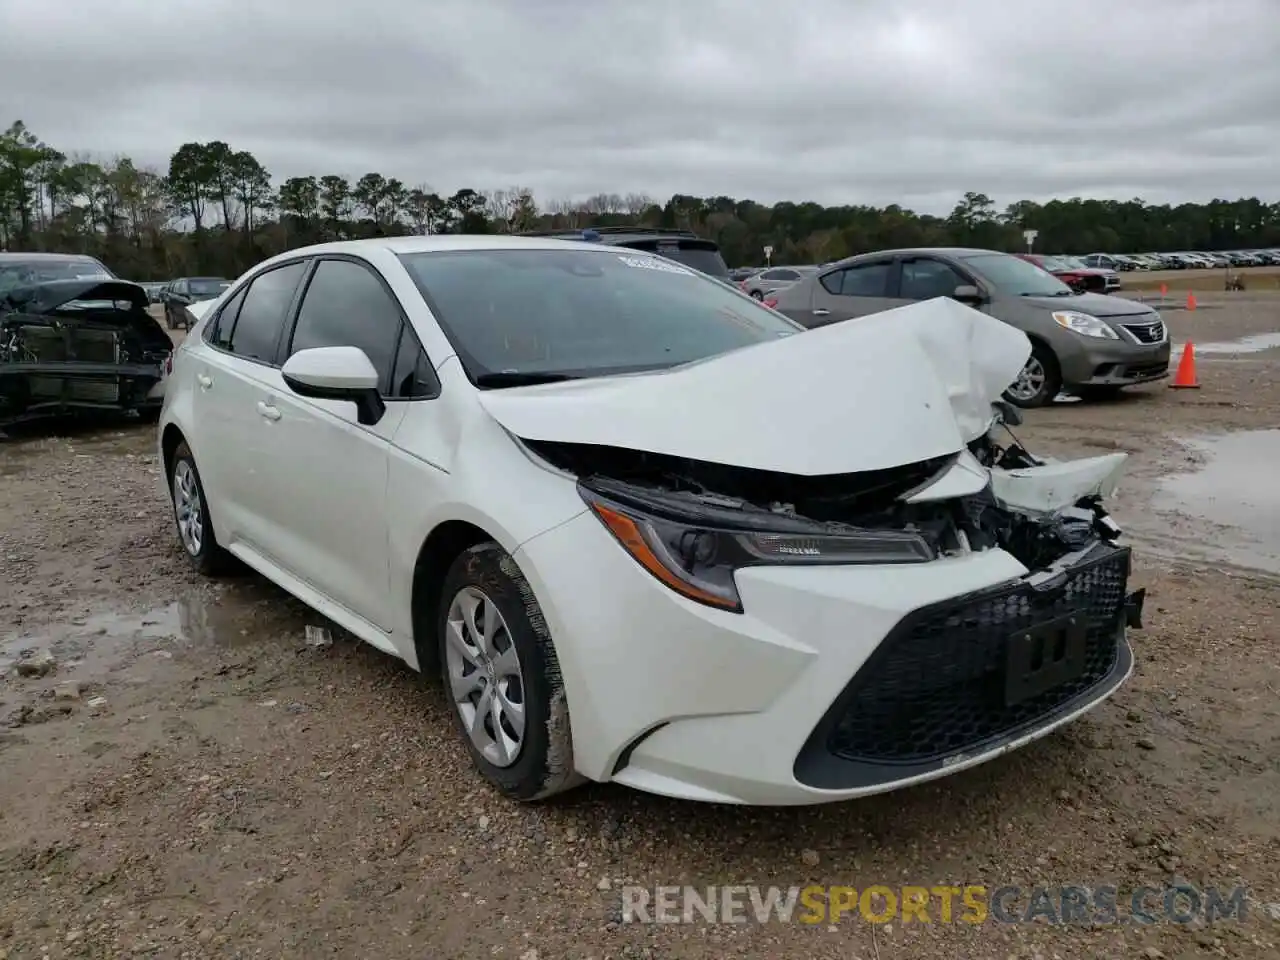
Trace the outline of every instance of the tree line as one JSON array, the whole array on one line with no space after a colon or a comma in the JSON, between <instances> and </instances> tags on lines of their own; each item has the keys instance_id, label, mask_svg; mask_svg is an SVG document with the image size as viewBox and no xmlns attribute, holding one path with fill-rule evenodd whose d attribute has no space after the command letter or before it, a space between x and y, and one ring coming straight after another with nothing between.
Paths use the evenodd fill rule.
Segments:
<instances>
[{"instance_id":1,"label":"tree line","mask_svg":"<svg viewBox=\"0 0 1280 960\"><path fill-rule=\"evenodd\" d=\"M459 188L450 194L371 171L355 179L336 174L296 176L277 183L256 156L221 141L183 143L171 156L167 170L148 169L123 156L106 159L64 152L48 144L18 120L0 135L0 249L92 254L122 276L141 281L188 275L234 276L263 259L290 248L330 240L431 233L495 233L605 225L632 225L689 229L717 241L731 266L763 263L763 248L772 246L775 264L825 262L862 252L895 247L963 245L1011 251L1024 250L1023 230L1037 229L1036 250L1057 253L1225 250L1280 246L1280 204L1249 198L1174 205L1076 198L1039 203L1021 200L1001 210L985 193L967 192L947 217L916 213L904 207L783 202L771 205L725 197L673 196L664 203L640 193L595 195L585 200L536 200L531 189L517 185L497 189Z\"/></svg>"}]
</instances>

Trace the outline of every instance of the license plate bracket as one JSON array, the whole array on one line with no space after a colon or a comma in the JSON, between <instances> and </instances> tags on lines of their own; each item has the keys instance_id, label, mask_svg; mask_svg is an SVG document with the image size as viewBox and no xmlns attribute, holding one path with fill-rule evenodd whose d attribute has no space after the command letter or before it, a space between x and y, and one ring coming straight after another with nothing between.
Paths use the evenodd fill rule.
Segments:
<instances>
[{"instance_id":1,"label":"license plate bracket","mask_svg":"<svg viewBox=\"0 0 1280 960\"><path fill-rule=\"evenodd\" d=\"M1004 697L1006 706L1012 706L1037 696L1061 684L1077 678L1084 673L1087 644L1087 622L1083 613L1071 613L1008 636L1006 648L1005 681Z\"/></svg>"}]
</instances>

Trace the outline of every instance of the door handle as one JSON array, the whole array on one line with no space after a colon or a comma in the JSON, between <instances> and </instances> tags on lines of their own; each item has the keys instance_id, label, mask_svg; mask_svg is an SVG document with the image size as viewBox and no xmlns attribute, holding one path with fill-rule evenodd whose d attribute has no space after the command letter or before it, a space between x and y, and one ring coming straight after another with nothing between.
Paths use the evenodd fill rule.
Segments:
<instances>
[{"instance_id":1,"label":"door handle","mask_svg":"<svg viewBox=\"0 0 1280 960\"><path fill-rule=\"evenodd\" d=\"M830 311L826 309L822 308L818 308L811 311L814 316L830 316Z\"/></svg>"},{"instance_id":2,"label":"door handle","mask_svg":"<svg viewBox=\"0 0 1280 960\"><path fill-rule=\"evenodd\" d=\"M257 404L257 410L266 419L272 421L278 421L282 415L278 408L260 400Z\"/></svg>"},{"instance_id":3,"label":"door handle","mask_svg":"<svg viewBox=\"0 0 1280 960\"><path fill-rule=\"evenodd\" d=\"M213 385L213 379L205 374L197 374L197 381L201 389L206 390L210 389Z\"/></svg>"}]
</instances>

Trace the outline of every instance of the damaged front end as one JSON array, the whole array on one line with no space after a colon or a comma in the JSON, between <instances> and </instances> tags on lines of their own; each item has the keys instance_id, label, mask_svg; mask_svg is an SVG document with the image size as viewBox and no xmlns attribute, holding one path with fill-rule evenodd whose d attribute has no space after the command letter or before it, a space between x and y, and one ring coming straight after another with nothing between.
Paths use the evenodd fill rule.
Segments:
<instances>
[{"instance_id":1,"label":"damaged front end","mask_svg":"<svg viewBox=\"0 0 1280 960\"><path fill-rule=\"evenodd\" d=\"M172 341L147 311L148 297L139 285L117 280L83 279L57 281L10 289L0 301L0 426L38 417L81 411L136 411L144 415L157 414L163 401L164 368L172 349Z\"/></svg>"},{"instance_id":2,"label":"damaged front end","mask_svg":"<svg viewBox=\"0 0 1280 960\"><path fill-rule=\"evenodd\" d=\"M734 574L753 565L947 564L982 551L1002 550L1026 568L1022 576L924 605L909 613L880 641L818 723L795 760L794 777L814 789L851 790L922 777L1019 743L1083 711L1116 689L1133 667L1124 627L1141 627L1144 592L1128 593L1131 556L1103 503L1122 467L1124 455L1060 464L1037 459L1015 440L1000 442L1005 429L997 417L990 431L958 454L886 469L844 475L808 477L714 464L624 449L562 442L524 441L537 457L577 477L581 496L623 547L655 577L690 600L731 612L743 612Z\"/></svg>"},{"instance_id":3,"label":"damaged front end","mask_svg":"<svg viewBox=\"0 0 1280 960\"><path fill-rule=\"evenodd\" d=\"M996 418L992 429L960 453L898 467L831 476L800 476L597 445L525 440L525 445L550 464L577 477L583 498L619 539L640 538L661 567L645 562L650 571L689 598L727 609L741 609L732 581L735 569L762 564L922 563L992 549L1006 550L1033 574L1066 566L1095 548L1114 548L1121 532L1103 505L1103 496L1112 490L1126 455L1073 462L1087 467L1059 478L1057 465L1033 457L1015 440L1003 446L995 439L1003 424ZM1056 478L1046 486L1040 473ZM1042 510L1029 505L1039 499Z\"/></svg>"}]
</instances>

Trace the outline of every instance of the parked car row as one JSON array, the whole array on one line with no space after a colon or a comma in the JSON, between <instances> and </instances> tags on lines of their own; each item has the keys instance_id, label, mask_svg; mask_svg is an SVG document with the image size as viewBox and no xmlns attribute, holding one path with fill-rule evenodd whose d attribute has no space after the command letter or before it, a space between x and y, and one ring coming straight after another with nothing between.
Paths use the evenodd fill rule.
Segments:
<instances>
[{"instance_id":1,"label":"parked car row","mask_svg":"<svg viewBox=\"0 0 1280 960\"><path fill-rule=\"evenodd\" d=\"M1280 265L1280 249L1264 249L1260 250L1213 252L1178 252L1135 254L1117 254L1095 253L1079 258L1083 264L1089 267L1123 272L1153 270L1169 270L1269 266Z\"/></svg>"}]
</instances>

